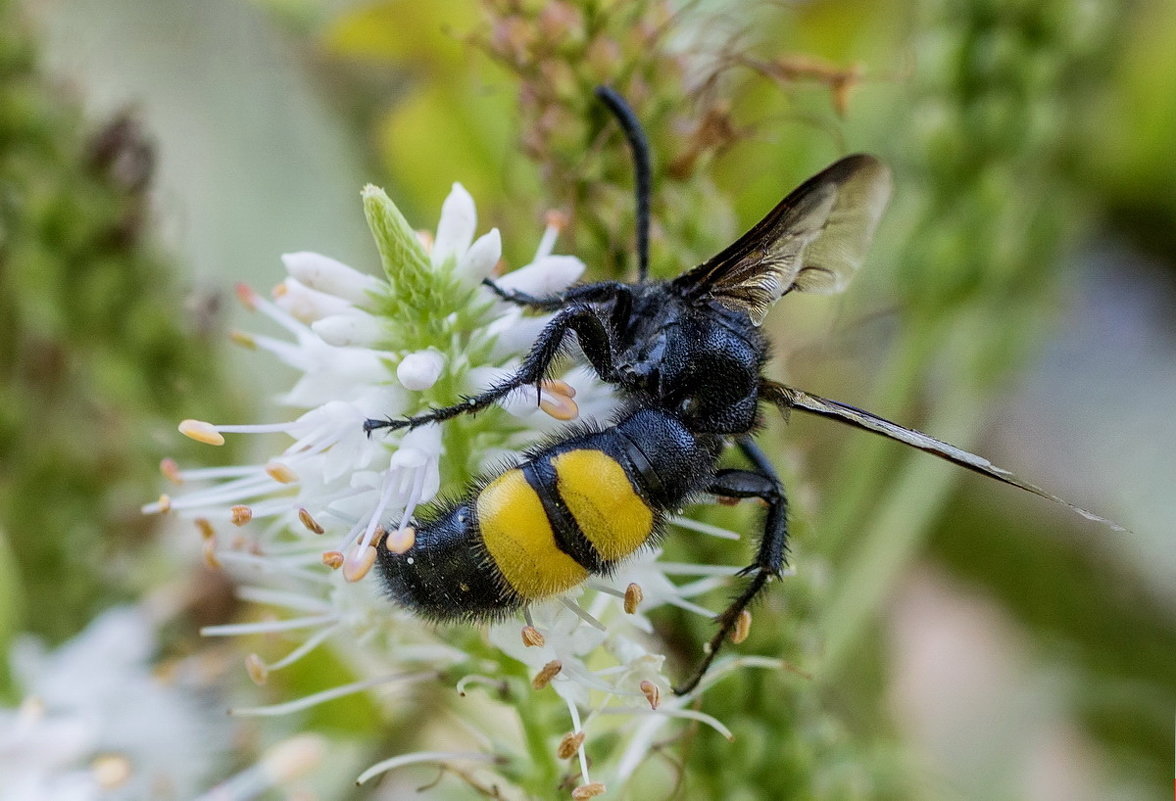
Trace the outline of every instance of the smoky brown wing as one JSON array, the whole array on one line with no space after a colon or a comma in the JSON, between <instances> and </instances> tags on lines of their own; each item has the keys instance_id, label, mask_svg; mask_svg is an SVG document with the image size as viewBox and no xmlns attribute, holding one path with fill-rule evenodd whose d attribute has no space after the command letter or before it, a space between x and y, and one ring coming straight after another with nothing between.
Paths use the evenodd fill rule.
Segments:
<instances>
[{"instance_id":1,"label":"smoky brown wing","mask_svg":"<svg viewBox=\"0 0 1176 801\"><path fill-rule=\"evenodd\" d=\"M778 298L790 290L829 293L841 291L863 262L891 192L890 170L873 156L857 154L838 161L794 190L744 235L722 252L675 280L675 286L691 297L709 296L729 306L747 311L758 325Z\"/></svg>"}]
</instances>

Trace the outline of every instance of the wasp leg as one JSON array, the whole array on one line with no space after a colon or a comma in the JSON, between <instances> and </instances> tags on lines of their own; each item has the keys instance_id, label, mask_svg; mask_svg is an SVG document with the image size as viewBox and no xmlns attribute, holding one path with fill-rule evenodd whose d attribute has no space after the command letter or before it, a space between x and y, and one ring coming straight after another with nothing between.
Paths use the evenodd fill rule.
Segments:
<instances>
[{"instance_id":1,"label":"wasp leg","mask_svg":"<svg viewBox=\"0 0 1176 801\"><path fill-rule=\"evenodd\" d=\"M514 304L530 308L547 311L555 311L573 304L606 302L621 293L628 294L629 290L627 285L617 282L601 282L573 287L563 292L544 297L536 297L520 291L502 288L488 277L481 282L501 299Z\"/></svg>"},{"instance_id":2,"label":"wasp leg","mask_svg":"<svg viewBox=\"0 0 1176 801\"><path fill-rule=\"evenodd\" d=\"M619 378L615 368L609 329L590 305L577 305L568 307L557 313L543 330L515 375L480 394L465 398L463 402L412 417L396 420L367 419L363 426L366 433L383 428L413 428L429 423L443 421L462 414L476 413L518 388L530 384L536 385L537 397L539 392L539 386L551 364L561 351L568 331L574 331L577 335L581 349L603 381L616 382Z\"/></svg>"},{"instance_id":3,"label":"wasp leg","mask_svg":"<svg viewBox=\"0 0 1176 801\"><path fill-rule=\"evenodd\" d=\"M787 547L787 502L783 487L771 464L763 453L750 439L740 438L738 445L755 470L727 469L718 471L707 492L723 497L736 498L759 498L767 504L767 511L755 561L740 573L751 578L744 588L717 617L718 630L709 642L704 658L688 680L673 689L679 696L688 693L695 688L716 657L720 648L736 628L742 613L759 594L773 577L778 577L786 563Z\"/></svg>"}]
</instances>

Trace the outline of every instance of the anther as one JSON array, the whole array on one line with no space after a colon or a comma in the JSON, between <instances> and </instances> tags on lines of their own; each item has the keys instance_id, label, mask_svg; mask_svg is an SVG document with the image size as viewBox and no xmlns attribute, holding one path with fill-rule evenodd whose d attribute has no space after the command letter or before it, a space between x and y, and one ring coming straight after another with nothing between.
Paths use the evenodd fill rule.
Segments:
<instances>
[{"instance_id":1,"label":"anther","mask_svg":"<svg viewBox=\"0 0 1176 801\"><path fill-rule=\"evenodd\" d=\"M564 422L574 420L579 414L579 407L573 399L576 390L565 382L556 380L546 380L541 383L541 391L539 405L542 410L555 419Z\"/></svg>"},{"instance_id":2,"label":"anther","mask_svg":"<svg viewBox=\"0 0 1176 801\"><path fill-rule=\"evenodd\" d=\"M113 790L125 784L132 777L132 766L130 761L126 756L119 754L105 754L97 757L92 761L90 767L96 784L103 790Z\"/></svg>"},{"instance_id":3,"label":"anther","mask_svg":"<svg viewBox=\"0 0 1176 801\"><path fill-rule=\"evenodd\" d=\"M237 282L234 288L238 300L247 310L252 311L256 309L259 299L257 293L245 283Z\"/></svg>"},{"instance_id":4,"label":"anther","mask_svg":"<svg viewBox=\"0 0 1176 801\"><path fill-rule=\"evenodd\" d=\"M364 548L359 552L354 551L343 560L343 574L346 581L351 582L356 582L364 578L371 569L377 557L376 549L369 545Z\"/></svg>"},{"instance_id":5,"label":"anther","mask_svg":"<svg viewBox=\"0 0 1176 801\"><path fill-rule=\"evenodd\" d=\"M209 569L218 570L221 568L221 563L216 554L216 543L214 538L209 538L204 540L202 547L202 557L205 564Z\"/></svg>"},{"instance_id":6,"label":"anther","mask_svg":"<svg viewBox=\"0 0 1176 801\"><path fill-rule=\"evenodd\" d=\"M600 782L591 782L575 788L572 792L572 797L573 801L584 801L606 793L606 786Z\"/></svg>"},{"instance_id":7,"label":"anther","mask_svg":"<svg viewBox=\"0 0 1176 801\"><path fill-rule=\"evenodd\" d=\"M324 529L313 517L306 508L298 508L298 518L305 528L315 534L320 535L324 533Z\"/></svg>"},{"instance_id":8,"label":"anther","mask_svg":"<svg viewBox=\"0 0 1176 801\"><path fill-rule=\"evenodd\" d=\"M562 663L558 660L552 660L544 665L532 680L532 687L536 690L541 690L550 684L551 680L561 672L562 668Z\"/></svg>"},{"instance_id":9,"label":"anther","mask_svg":"<svg viewBox=\"0 0 1176 801\"><path fill-rule=\"evenodd\" d=\"M345 558L342 552L336 551L327 551L322 554L321 560L324 565L333 570L339 569L344 564Z\"/></svg>"},{"instance_id":10,"label":"anther","mask_svg":"<svg viewBox=\"0 0 1176 801\"><path fill-rule=\"evenodd\" d=\"M567 213L560 210L553 209L547 211L544 216L545 226L553 228L558 232L562 232L567 226L569 222L569 217Z\"/></svg>"},{"instance_id":11,"label":"anther","mask_svg":"<svg viewBox=\"0 0 1176 801\"><path fill-rule=\"evenodd\" d=\"M161 494L156 504L156 508L160 514L167 514L171 509L172 501L169 495L165 494Z\"/></svg>"},{"instance_id":12,"label":"anther","mask_svg":"<svg viewBox=\"0 0 1176 801\"><path fill-rule=\"evenodd\" d=\"M561 379L544 379L542 383L545 390L568 396L574 398L577 393L574 387Z\"/></svg>"},{"instance_id":13,"label":"anther","mask_svg":"<svg viewBox=\"0 0 1176 801\"><path fill-rule=\"evenodd\" d=\"M291 468L284 464L275 460L270 460L265 467L265 472L278 483L289 484L298 482L298 476Z\"/></svg>"},{"instance_id":14,"label":"anther","mask_svg":"<svg viewBox=\"0 0 1176 801\"><path fill-rule=\"evenodd\" d=\"M630 583L625 590L623 602L623 608L626 614L635 614L639 605L644 599L643 592L638 584L634 583Z\"/></svg>"},{"instance_id":15,"label":"anther","mask_svg":"<svg viewBox=\"0 0 1176 801\"><path fill-rule=\"evenodd\" d=\"M225 440L212 423L191 419L185 419L179 424L178 429L181 434L201 443L219 446L224 444Z\"/></svg>"},{"instance_id":16,"label":"anther","mask_svg":"<svg viewBox=\"0 0 1176 801\"><path fill-rule=\"evenodd\" d=\"M562 737L557 748L557 757L560 759L569 759L577 753L585 739L585 733L582 731L578 732L569 732Z\"/></svg>"},{"instance_id":17,"label":"anther","mask_svg":"<svg viewBox=\"0 0 1176 801\"><path fill-rule=\"evenodd\" d=\"M207 518L200 517L195 519L194 522L203 540L207 541L213 539L215 536L215 530L211 523Z\"/></svg>"},{"instance_id":18,"label":"anther","mask_svg":"<svg viewBox=\"0 0 1176 801\"><path fill-rule=\"evenodd\" d=\"M660 689L658 685L648 680L642 680L639 686L642 693L650 705L651 709L656 710L660 703Z\"/></svg>"},{"instance_id":19,"label":"anther","mask_svg":"<svg viewBox=\"0 0 1176 801\"><path fill-rule=\"evenodd\" d=\"M545 638L539 630L532 625L525 625L521 632L522 643L527 647L539 647L545 645Z\"/></svg>"},{"instance_id":20,"label":"anther","mask_svg":"<svg viewBox=\"0 0 1176 801\"><path fill-rule=\"evenodd\" d=\"M249 333L237 330L231 330L228 335L229 340L234 344L254 351L257 347L256 339Z\"/></svg>"},{"instance_id":21,"label":"anther","mask_svg":"<svg viewBox=\"0 0 1176 801\"><path fill-rule=\"evenodd\" d=\"M244 526L252 520L253 512L249 506L243 505L233 505L230 510L230 518L232 523L237 526Z\"/></svg>"},{"instance_id":22,"label":"anther","mask_svg":"<svg viewBox=\"0 0 1176 801\"><path fill-rule=\"evenodd\" d=\"M415 542L415 537L416 531L411 525L397 529L386 536L385 541L386 546L389 551L395 554L402 554L410 550Z\"/></svg>"},{"instance_id":23,"label":"anther","mask_svg":"<svg viewBox=\"0 0 1176 801\"><path fill-rule=\"evenodd\" d=\"M183 483L183 481L178 464L174 459L169 457L161 460L160 465L160 473L171 482L178 485Z\"/></svg>"},{"instance_id":24,"label":"anther","mask_svg":"<svg viewBox=\"0 0 1176 801\"><path fill-rule=\"evenodd\" d=\"M257 653L250 653L245 660L245 666L247 673L252 681L259 686L266 684L268 677L268 668Z\"/></svg>"},{"instance_id":25,"label":"anther","mask_svg":"<svg viewBox=\"0 0 1176 801\"><path fill-rule=\"evenodd\" d=\"M744 609L740 613L734 627L730 633L729 638L732 643L737 644L742 643L748 636L751 623L751 614L749 610Z\"/></svg>"}]
</instances>

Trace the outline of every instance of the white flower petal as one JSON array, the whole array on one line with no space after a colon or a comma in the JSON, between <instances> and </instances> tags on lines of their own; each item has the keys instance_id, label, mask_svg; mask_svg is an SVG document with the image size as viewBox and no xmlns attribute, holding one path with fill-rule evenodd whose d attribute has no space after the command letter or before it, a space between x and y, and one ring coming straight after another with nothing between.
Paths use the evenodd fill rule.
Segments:
<instances>
[{"instance_id":1,"label":"white flower petal","mask_svg":"<svg viewBox=\"0 0 1176 801\"><path fill-rule=\"evenodd\" d=\"M576 257L564 255L555 255L542 258L530 264L508 273L495 281L503 289L519 291L537 297L544 297L562 292L578 280L586 269L584 263Z\"/></svg>"},{"instance_id":2,"label":"white flower petal","mask_svg":"<svg viewBox=\"0 0 1176 801\"><path fill-rule=\"evenodd\" d=\"M379 295L385 286L378 278L360 272L336 260L318 253L304 251L284 254L281 258L289 274L309 287L344 299L361 308L370 307L373 293Z\"/></svg>"},{"instance_id":3,"label":"white flower petal","mask_svg":"<svg viewBox=\"0 0 1176 801\"><path fill-rule=\"evenodd\" d=\"M445 366L445 356L435 349L429 349L411 353L405 356L397 366L396 371L397 377L402 386L409 390L422 391L431 388L442 374Z\"/></svg>"},{"instance_id":4,"label":"white flower petal","mask_svg":"<svg viewBox=\"0 0 1176 801\"><path fill-rule=\"evenodd\" d=\"M478 283L488 276L501 258L501 237L497 228L493 228L487 233L478 238L459 261L458 266L459 272L468 280L473 283Z\"/></svg>"},{"instance_id":5,"label":"white flower petal","mask_svg":"<svg viewBox=\"0 0 1176 801\"><path fill-rule=\"evenodd\" d=\"M476 210L472 195L459 183L454 183L451 191L443 204L431 256L434 266L441 266L450 258L460 260L469 248L476 229Z\"/></svg>"},{"instance_id":6,"label":"white flower petal","mask_svg":"<svg viewBox=\"0 0 1176 801\"><path fill-rule=\"evenodd\" d=\"M376 317L352 307L344 313L332 315L311 323L312 330L322 338L327 344L341 347L346 346L371 347L380 344L387 336L384 328Z\"/></svg>"},{"instance_id":7,"label":"white flower petal","mask_svg":"<svg viewBox=\"0 0 1176 801\"><path fill-rule=\"evenodd\" d=\"M310 323L328 316L344 313L355 308L350 302L342 298L309 287L290 276L274 292L274 304L301 322Z\"/></svg>"}]
</instances>

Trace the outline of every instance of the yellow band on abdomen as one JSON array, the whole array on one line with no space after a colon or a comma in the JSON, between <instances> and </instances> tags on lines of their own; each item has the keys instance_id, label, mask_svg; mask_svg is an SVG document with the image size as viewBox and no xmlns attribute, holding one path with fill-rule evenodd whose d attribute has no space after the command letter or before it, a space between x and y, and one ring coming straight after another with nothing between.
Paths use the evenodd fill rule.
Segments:
<instances>
[{"instance_id":1,"label":"yellow band on abdomen","mask_svg":"<svg viewBox=\"0 0 1176 801\"><path fill-rule=\"evenodd\" d=\"M551 526L538 495L527 481L522 471L516 468L508 471L487 485L477 497L476 514L486 548L511 587L525 600L535 600L567 590L582 582L589 572L557 547Z\"/></svg>"},{"instance_id":2,"label":"yellow band on abdomen","mask_svg":"<svg viewBox=\"0 0 1176 801\"><path fill-rule=\"evenodd\" d=\"M612 561L626 557L643 545L652 533L654 518L650 508L634 489L624 469L616 460L599 450L573 450L559 454L550 460L556 472L558 492L583 533L603 558Z\"/></svg>"}]
</instances>

